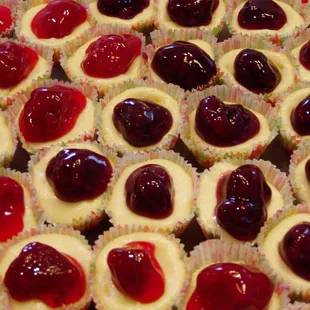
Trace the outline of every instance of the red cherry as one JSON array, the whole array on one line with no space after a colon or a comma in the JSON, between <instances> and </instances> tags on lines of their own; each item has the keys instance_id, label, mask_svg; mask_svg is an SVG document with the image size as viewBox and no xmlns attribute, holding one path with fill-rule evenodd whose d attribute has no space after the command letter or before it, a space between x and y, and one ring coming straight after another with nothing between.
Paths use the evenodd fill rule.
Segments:
<instances>
[{"instance_id":1,"label":"red cherry","mask_svg":"<svg viewBox=\"0 0 310 310\"><path fill-rule=\"evenodd\" d=\"M30 99L26 103L19 117L19 127L26 141L31 142L44 142L56 140L71 131L80 115L86 106L86 98L83 93L78 90L63 86L57 85L47 88L39 88L32 91Z\"/></svg>"},{"instance_id":2,"label":"red cherry","mask_svg":"<svg viewBox=\"0 0 310 310\"><path fill-rule=\"evenodd\" d=\"M308 96L301 101L291 113L291 118L290 116L292 126L297 133L301 136L309 135L310 133L310 93Z\"/></svg>"},{"instance_id":3,"label":"red cherry","mask_svg":"<svg viewBox=\"0 0 310 310\"><path fill-rule=\"evenodd\" d=\"M117 248L110 251L107 258L107 262L111 272L113 282L120 292L134 300L144 304L147 303L151 303L159 299L164 294L165 288L165 283L164 274L155 256L155 246L153 243L145 242L132 242L121 248Z\"/></svg>"},{"instance_id":4,"label":"red cherry","mask_svg":"<svg viewBox=\"0 0 310 310\"><path fill-rule=\"evenodd\" d=\"M2 5L0 5L0 33L3 32L11 27L13 22L12 17L12 13L9 8L6 7Z\"/></svg>"},{"instance_id":5,"label":"red cherry","mask_svg":"<svg viewBox=\"0 0 310 310\"><path fill-rule=\"evenodd\" d=\"M86 51L86 59L81 64L82 69L87 75L98 78L111 78L126 73L133 62L141 53L142 43L140 39L132 35L106 35L101 37L89 45Z\"/></svg>"},{"instance_id":6,"label":"red cherry","mask_svg":"<svg viewBox=\"0 0 310 310\"><path fill-rule=\"evenodd\" d=\"M4 282L11 296L16 300L21 302L35 299L39 299L49 307L54 308L74 303L80 300L83 296L86 290L86 278L82 266L73 258L66 254L62 254L55 249L47 245L36 242L32 242L25 246L19 255L10 265L5 275Z\"/></svg>"},{"instance_id":7,"label":"red cherry","mask_svg":"<svg viewBox=\"0 0 310 310\"><path fill-rule=\"evenodd\" d=\"M55 38L57 39L62 38L71 34L74 30L77 27L81 24L86 21L87 17L87 12L85 8L80 4L76 1L70 0L53 0L46 6L36 14L32 21L31 25L32 31L38 38L43 39Z\"/></svg>"},{"instance_id":8,"label":"red cherry","mask_svg":"<svg viewBox=\"0 0 310 310\"><path fill-rule=\"evenodd\" d=\"M301 49L299 55L299 60L302 65L308 70L310 70L310 40L304 44Z\"/></svg>"}]
</instances>

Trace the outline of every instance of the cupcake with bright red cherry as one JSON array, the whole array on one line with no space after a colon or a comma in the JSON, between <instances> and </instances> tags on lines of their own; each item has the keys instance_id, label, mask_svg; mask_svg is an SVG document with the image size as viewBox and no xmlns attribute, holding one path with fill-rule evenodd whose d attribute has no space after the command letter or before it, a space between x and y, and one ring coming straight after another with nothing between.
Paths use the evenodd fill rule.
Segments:
<instances>
[{"instance_id":1,"label":"cupcake with bright red cherry","mask_svg":"<svg viewBox=\"0 0 310 310\"><path fill-rule=\"evenodd\" d=\"M0 36L3 37L10 37L13 35L13 31L15 23L16 13L16 5L15 1L5 0L0 0Z\"/></svg>"}]
</instances>

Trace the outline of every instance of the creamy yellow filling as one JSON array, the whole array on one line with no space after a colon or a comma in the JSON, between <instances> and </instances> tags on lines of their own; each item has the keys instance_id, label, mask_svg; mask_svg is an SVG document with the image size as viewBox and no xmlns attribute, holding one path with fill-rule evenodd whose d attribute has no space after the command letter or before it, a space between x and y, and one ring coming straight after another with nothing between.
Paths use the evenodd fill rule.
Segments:
<instances>
[{"instance_id":1,"label":"creamy yellow filling","mask_svg":"<svg viewBox=\"0 0 310 310\"><path fill-rule=\"evenodd\" d=\"M0 155L4 155L13 152L15 148L13 141L12 133L11 132L6 120L4 116L0 112L0 133L1 131L0 140Z\"/></svg>"}]
</instances>

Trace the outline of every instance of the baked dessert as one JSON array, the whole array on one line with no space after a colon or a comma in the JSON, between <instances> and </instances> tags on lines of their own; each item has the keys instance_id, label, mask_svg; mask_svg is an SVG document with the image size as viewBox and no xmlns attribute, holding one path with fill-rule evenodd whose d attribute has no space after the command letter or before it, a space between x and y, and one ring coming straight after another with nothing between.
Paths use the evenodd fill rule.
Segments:
<instances>
[{"instance_id":1,"label":"baked dessert","mask_svg":"<svg viewBox=\"0 0 310 310\"><path fill-rule=\"evenodd\" d=\"M198 189L197 197L195 207L196 207L197 219L206 237L214 236L232 242L249 242L254 243L259 233L265 222L286 205L290 205L294 202L293 192L286 174L282 172L269 162L262 160L233 160L215 163L213 167L201 174Z\"/></svg>"},{"instance_id":2,"label":"baked dessert","mask_svg":"<svg viewBox=\"0 0 310 310\"><path fill-rule=\"evenodd\" d=\"M145 42L144 36L128 28L123 28L116 25L113 26L101 25L84 32L82 36L78 39L68 43L62 52L61 60L61 64L67 75L71 81L85 81L96 87L101 94L105 93L115 85L122 83L131 79L140 78L142 74L142 67L144 63L143 55Z\"/></svg>"},{"instance_id":3,"label":"baked dessert","mask_svg":"<svg viewBox=\"0 0 310 310\"><path fill-rule=\"evenodd\" d=\"M73 225L74 228L84 231L89 229L101 221L105 215L104 211L105 205L101 202L106 195L108 185L112 176L116 162L116 157L113 151L103 147L98 142L80 141L57 145L36 154L32 157L29 166L29 172L31 176L35 193L36 206L41 214L41 223L48 223L65 225Z\"/></svg>"},{"instance_id":4,"label":"baked dessert","mask_svg":"<svg viewBox=\"0 0 310 310\"><path fill-rule=\"evenodd\" d=\"M226 13L226 2L223 0L209 0L205 1L183 0L171 0L167 1L163 0L158 0L157 5L157 15L156 24L157 28L173 29L179 29L198 28L212 31L216 35L220 33L224 25L224 17Z\"/></svg>"},{"instance_id":5,"label":"baked dessert","mask_svg":"<svg viewBox=\"0 0 310 310\"><path fill-rule=\"evenodd\" d=\"M87 308L91 300L90 291L90 277L92 270L93 258L91 249L84 237L77 232L67 227L65 228L56 227L52 228L43 227L36 230L32 230L21 234L13 240L7 243L1 252L0 261L0 275L8 292L12 310L41 309L63 309L67 308L76 309L83 309Z\"/></svg>"},{"instance_id":6,"label":"baked dessert","mask_svg":"<svg viewBox=\"0 0 310 310\"><path fill-rule=\"evenodd\" d=\"M31 152L56 144L76 139L82 136L94 137L95 127L95 113L97 94L94 88L87 84L79 84L73 85L55 80L46 80L35 83L35 89L31 92L27 92L16 97L13 105L9 108L7 112L11 125L15 127L25 149Z\"/></svg>"},{"instance_id":7,"label":"baked dessert","mask_svg":"<svg viewBox=\"0 0 310 310\"><path fill-rule=\"evenodd\" d=\"M216 39L210 32L196 29L168 31L163 29L151 32L152 44L147 46L148 62L149 66L147 75L152 79L156 81L160 81L177 85L184 89L190 91L197 88L204 88L213 84L216 80L217 68L214 59L214 54Z\"/></svg>"},{"instance_id":8,"label":"baked dessert","mask_svg":"<svg viewBox=\"0 0 310 310\"><path fill-rule=\"evenodd\" d=\"M90 13L97 23L100 24L118 25L127 27L137 31L148 32L153 28L153 24L155 16L155 0L125 1L120 1L98 0L91 0L89 4L89 9Z\"/></svg>"},{"instance_id":9,"label":"baked dessert","mask_svg":"<svg viewBox=\"0 0 310 310\"><path fill-rule=\"evenodd\" d=\"M3 37L10 37L14 34L13 33L15 22L16 8L16 4L14 1L6 0L1 0L0 3L0 36Z\"/></svg>"},{"instance_id":10,"label":"baked dessert","mask_svg":"<svg viewBox=\"0 0 310 310\"><path fill-rule=\"evenodd\" d=\"M146 226L153 229L160 229L179 234L186 228L193 216L192 206L197 178L196 171L180 156L172 151L159 151L146 154L130 155L123 157L116 169L109 189L106 213L110 216L113 226L134 225Z\"/></svg>"},{"instance_id":11,"label":"baked dessert","mask_svg":"<svg viewBox=\"0 0 310 310\"><path fill-rule=\"evenodd\" d=\"M144 309L167 310L172 308L184 287L186 276L186 270L184 261L186 257L183 246L178 239L171 235L167 236L158 232L154 232L150 229L129 227L120 227L112 228L99 237L94 247L95 257L96 255L94 278L94 301L98 310L110 310L135 309L140 310Z\"/></svg>"},{"instance_id":12,"label":"baked dessert","mask_svg":"<svg viewBox=\"0 0 310 310\"><path fill-rule=\"evenodd\" d=\"M207 310L218 309L232 310L233 309L255 309L278 310L283 309L288 303L288 288L280 282L277 279L270 271L265 262L263 256L259 254L257 250L248 244L241 245L233 244L218 240L209 240L197 245L191 253L187 265L190 274L190 278L187 282L187 288L182 296L178 305L178 309L182 310L203 309Z\"/></svg>"},{"instance_id":13,"label":"baked dessert","mask_svg":"<svg viewBox=\"0 0 310 310\"><path fill-rule=\"evenodd\" d=\"M229 158L239 158L248 159L259 158L266 148L277 134L275 118L277 111L260 98L238 88L221 85L209 88L200 92L194 92L186 98L188 109L186 115L187 121L181 131L181 137L183 141L191 151L201 166L207 167L212 166L214 162ZM213 113L213 109L216 109L217 113ZM238 119L237 123L234 119Z\"/></svg>"},{"instance_id":14,"label":"baked dessert","mask_svg":"<svg viewBox=\"0 0 310 310\"><path fill-rule=\"evenodd\" d=\"M99 135L102 139L103 143L108 145L123 154L130 152L140 152L161 149L172 149L178 139L180 128L184 120L184 113L185 107L182 101L184 97L184 92L178 86L168 85L158 82L154 82L139 80L126 82L114 88L101 100L101 109L98 109L98 114L99 123L98 127L101 131Z\"/></svg>"}]
</instances>

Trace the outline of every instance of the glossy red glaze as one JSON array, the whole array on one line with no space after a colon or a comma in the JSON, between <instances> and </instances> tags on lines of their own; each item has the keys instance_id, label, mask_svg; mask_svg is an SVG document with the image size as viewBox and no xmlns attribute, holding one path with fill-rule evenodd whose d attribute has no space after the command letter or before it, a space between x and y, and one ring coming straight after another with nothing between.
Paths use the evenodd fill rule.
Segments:
<instances>
[{"instance_id":1,"label":"glossy red glaze","mask_svg":"<svg viewBox=\"0 0 310 310\"><path fill-rule=\"evenodd\" d=\"M299 55L299 60L302 65L308 70L310 70L310 40L304 44L301 49Z\"/></svg>"},{"instance_id":2,"label":"glossy red glaze","mask_svg":"<svg viewBox=\"0 0 310 310\"><path fill-rule=\"evenodd\" d=\"M12 16L12 12L11 11L8 7L1 5L0 6L0 33L3 32L11 27L13 22Z\"/></svg>"},{"instance_id":3,"label":"glossy red glaze","mask_svg":"<svg viewBox=\"0 0 310 310\"><path fill-rule=\"evenodd\" d=\"M294 130L301 136L310 135L310 93L306 98L301 101L292 112L291 115L291 123Z\"/></svg>"}]
</instances>

